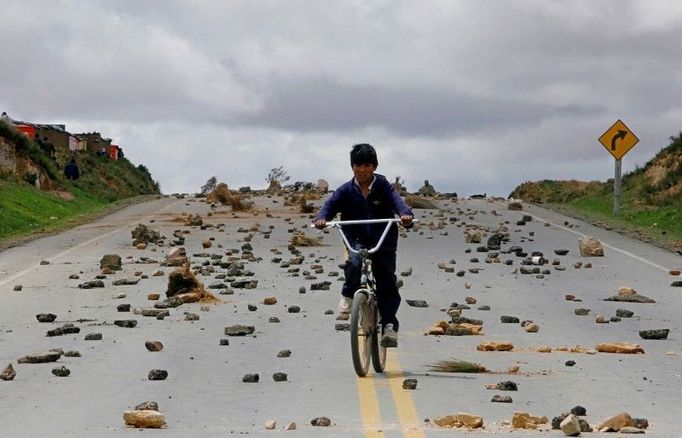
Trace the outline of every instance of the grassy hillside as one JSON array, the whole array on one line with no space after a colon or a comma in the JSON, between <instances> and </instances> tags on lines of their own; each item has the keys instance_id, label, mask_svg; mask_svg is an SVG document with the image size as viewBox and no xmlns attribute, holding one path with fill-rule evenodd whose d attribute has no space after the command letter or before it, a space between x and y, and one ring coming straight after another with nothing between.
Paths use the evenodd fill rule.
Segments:
<instances>
[{"instance_id":1,"label":"grassy hillside","mask_svg":"<svg viewBox=\"0 0 682 438\"><path fill-rule=\"evenodd\" d=\"M113 203L143 195L159 194L158 184L154 182L145 166L135 166L125 158L113 161L106 157L98 157L90 152L83 151L73 154L68 151L58 150L56 162L24 135L0 123L0 140L14 147L17 154L33 163L49 178L50 191L41 191L30 183L30 175L16 175L8 171L0 172L0 240L24 235L39 231L48 231L64 227L70 224L80 222L111 207ZM81 176L76 182L65 179L60 168L73 156L80 169Z\"/></svg>"},{"instance_id":2,"label":"grassy hillside","mask_svg":"<svg viewBox=\"0 0 682 438\"><path fill-rule=\"evenodd\" d=\"M620 216L613 216L613 181L603 182L553 181L526 182L517 187L510 196L530 202L545 203L547 207L561 211L573 216L583 218L603 226L621 231L674 250L682 250L682 134L670 138L670 144L664 148L644 166L624 175Z\"/></svg>"}]
</instances>

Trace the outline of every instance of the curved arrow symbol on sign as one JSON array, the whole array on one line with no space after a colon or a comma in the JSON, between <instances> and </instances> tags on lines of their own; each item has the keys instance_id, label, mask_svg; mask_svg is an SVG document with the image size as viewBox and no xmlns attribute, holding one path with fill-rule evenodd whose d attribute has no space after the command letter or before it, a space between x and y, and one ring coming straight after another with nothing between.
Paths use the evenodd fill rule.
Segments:
<instances>
[{"instance_id":1,"label":"curved arrow symbol on sign","mask_svg":"<svg viewBox=\"0 0 682 438\"><path fill-rule=\"evenodd\" d=\"M618 130L618 133L613 136L611 140L611 150L614 151L616 150L616 140L619 139L622 141L625 137L628 132L629 131L622 130Z\"/></svg>"}]
</instances>

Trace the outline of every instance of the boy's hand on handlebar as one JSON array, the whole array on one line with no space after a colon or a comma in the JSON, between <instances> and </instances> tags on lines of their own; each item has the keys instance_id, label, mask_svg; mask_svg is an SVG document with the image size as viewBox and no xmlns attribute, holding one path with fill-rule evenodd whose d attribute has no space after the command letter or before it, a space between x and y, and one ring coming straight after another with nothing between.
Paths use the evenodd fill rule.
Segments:
<instances>
[{"instance_id":1,"label":"boy's hand on handlebar","mask_svg":"<svg viewBox=\"0 0 682 438\"><path fill-rule=\"evenodd\" d=\"M413 216L407 215L402 215L401 217L400 215L401 223L404 227L411 227L413 224Z\"/></svg>"},{"instance_id":2,"label":"boy's hand on handlebar","mask_svg":"<svg viewBox=\"0 0 682 438\"><path fill-rule=\"evenodd\" d=\"M314 222L314 226L318 229L325 229L326 227L326 220L322 219L319 219Z\"/></svg>"}]
</instances>

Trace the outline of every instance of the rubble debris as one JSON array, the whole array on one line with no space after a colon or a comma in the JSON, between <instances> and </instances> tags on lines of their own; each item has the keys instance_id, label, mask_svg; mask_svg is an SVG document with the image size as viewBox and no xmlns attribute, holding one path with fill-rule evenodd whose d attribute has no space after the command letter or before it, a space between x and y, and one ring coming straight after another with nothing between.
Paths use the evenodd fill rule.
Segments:
<instances>
[{"instance_id":1,"label":"rubble debris","mask_svg":"<svg viewBox=\"0 0 682 438\"><path fill-rule=\"evenodd\" d=\"M475 429L484 428L483 418L479 416L464 413L460 413L455 415L449 415L435 418L431 422L440 427L451 428L462 428Z\"/></svg>"},{"instance_id":2,"label":"rubble debris","mask_svg":"<svg viewBox=\"0 0 682 438\"><path fill-rule=\"evenodd\" d=\"M637 344L633 344L624 342L611 343L602 343L598 344L595 348L598 352L608 353L627 354L632 354L645 353L641 346Z\"/></svg>"},{"instance_id":3,"label":"rubble debris","mask_svg":"<svg viewBox=\"0 0 682 438\"><path fill-rule=\"evenodd\" d=\"M123 419L126 425L138 428L163 428L167 425L165 417L163 414L155 410L134 410L132 411L124 411L123 415Z\"/></svg>"}]
</instances>

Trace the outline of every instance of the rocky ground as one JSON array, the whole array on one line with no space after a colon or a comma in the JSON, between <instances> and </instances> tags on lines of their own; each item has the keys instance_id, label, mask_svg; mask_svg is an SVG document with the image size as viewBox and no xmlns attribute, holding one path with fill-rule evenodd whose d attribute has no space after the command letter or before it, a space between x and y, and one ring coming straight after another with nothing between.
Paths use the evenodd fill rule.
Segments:
<instances>
[{"instance_id":1,"label":"rocky ground","mask_svg":"<svg viewBox=\"0 0 682 438\"><path fill-rule=\"evenodd\" d=\"M383 436L432 436L459 430L471 433L513 433L517 436L568 435L603 436L598 430L682 437L678 424L682 370L679 316L682 257L532 206L480 199L436 201L441 210L416 210L420 225L401 233L398 273L402 294L400 347L389 355L387 374L356 378L350 362L347 321L337 319L336 309L343 272L341 241L334 231L318 234L308 228L312 217L276 196L253 196L254 210L239 212L195 198L158 200L117 213L98 222L0 253L0 301L3 311L0 329L0 410L13 420L2 425L8 436L72 435L119 436L130 427L159 429L173 436L224 436L228 434L265 434L272 429L313 436Z\"/></svg>"}]
</instances>

